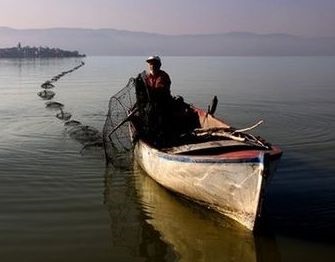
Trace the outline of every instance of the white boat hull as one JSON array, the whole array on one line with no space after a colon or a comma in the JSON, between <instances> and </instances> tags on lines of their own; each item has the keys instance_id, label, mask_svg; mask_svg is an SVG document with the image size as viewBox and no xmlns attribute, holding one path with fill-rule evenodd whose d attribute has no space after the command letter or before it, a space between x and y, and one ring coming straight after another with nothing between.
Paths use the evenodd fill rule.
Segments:
<instances>
[{"instance_id":1,"label":"white boat hull","mask_svg":"<svg viewBox=\"0 0 335 262\"><path fill-rule=\"evenodd\" d=\"M217 211L239 222L250 230L253 230L258 213L260 198L263 189L264 171L264 151L259 151L257 157L246 159L230 159L217 157L203 156L193 156L168 154L151 147L140 139L135 145L134 152L135 159L146 173L163 186Z\"/></svg>"}]
</instances>

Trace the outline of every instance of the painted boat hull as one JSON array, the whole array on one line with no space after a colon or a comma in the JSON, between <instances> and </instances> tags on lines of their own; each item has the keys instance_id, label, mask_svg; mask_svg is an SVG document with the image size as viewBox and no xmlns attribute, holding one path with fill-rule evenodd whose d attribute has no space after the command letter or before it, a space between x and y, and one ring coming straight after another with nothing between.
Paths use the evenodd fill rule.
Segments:
<instances>
[{"instance_id":1,"label":"painted boat hull","mask_svg":"<svg viewBox=\"0 0 335 262\"><path fill-rule=\"evenodd\" d=\"M172 247L174 251L178 256L178 261L230 261L233 257L235 261L241 261L256 262L259 255L262 255L262 246L258 244L252 232L232 221L218 219L215 214L211 215L209 219L204 219L202 211L197 208L191 208L189 203L182 202L165 190L164 190L151 178L135 164L134 166L135 174L135 181L136 191L146 215L149 219L145 219L159 234L161 239Z\"/></svg>"},{"instance_id":2,"label":"painted boat hull","mask_svg":"<svg viewBox=\"0 0 335 262\"><path fill-rule=\"evenodd\" d=\"M261 199L263 195L266 181L272 174L275 169L276 163L279 158L281 153L280 149L276 152L269 152L252 150L248 151L236 152L212 156L204 155L176 155L165 153L152 147L140 139L135 145L134 152L134 157L143 170L151 177L160 184L168 189L206 206L237 221L250 230L253 230L257 219L260 214L261 204ZM270 160L265 159L270 156ZM272 154L268 157L267 153Z\"/></svg>"}]
</instances>

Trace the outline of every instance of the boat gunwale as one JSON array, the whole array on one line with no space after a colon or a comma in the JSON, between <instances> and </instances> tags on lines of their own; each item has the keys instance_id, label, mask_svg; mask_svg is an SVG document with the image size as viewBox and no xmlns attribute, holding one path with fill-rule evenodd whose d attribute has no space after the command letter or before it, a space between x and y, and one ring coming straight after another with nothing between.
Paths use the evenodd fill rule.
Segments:
<instances>
[{"instance_id":1,"label":"boat gunwale","mask_svg":"<svg viewBox=\"0 0 335 262\"><path fill-rule=\"evenodd\" d=\"M217 155L200 155L174 154L168 153L151 146L150 144L140 139L135 143L142 143L159 157L170 161L174 161L188 163L199 163L208 164L212 163L213 164L218 163L216 164L241 163L252 163L254 164L259 163L263 160L260 159L260 154L270 154L270 160L274 160L281 157L282 152L279 147L276 147L272 150L249 150L239 151L249 155L241 157L235 153L237 152L219 154Z\"/></svg>"}]
</instances>

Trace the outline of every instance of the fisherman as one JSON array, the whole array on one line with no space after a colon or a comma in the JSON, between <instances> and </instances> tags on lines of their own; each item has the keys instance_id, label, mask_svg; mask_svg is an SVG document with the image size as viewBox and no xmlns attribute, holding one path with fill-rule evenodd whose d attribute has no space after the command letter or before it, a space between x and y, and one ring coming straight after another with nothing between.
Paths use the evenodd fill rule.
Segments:
<instances>
[{"instance_id":1,"label":"fisherman","mask_svg":"<svg viewBox=\"0 0 335 262\"><path fill-rule=\"evenodd\" d=\"M170 90L171 82L169 75L165 71L161 70L161 60L159 56L151 56L146 59L148 66L148 71L145 72L144 79L145 83L148 89L149 94L151 99L156 103L165 104L167 103L172 99Z\"/></svg>"},{"instance_id":2,"label":"fisherman","mask_svg":"<svg viewBox=\"0 0 335 262\"><path fill-rule=\"evenodd\" d=\"M142 132L141 136L146 138L155 145L159 147L166 145L170 119L169 112L173 98L171 95L171 81L169 75L165 71L161 70L161 60L159 56L151 56L146 59L148 70L144 71L137 77L136 82L137 106L139 110L139 117L140 117L142 126L140 128Z\"/></svg>"},{"instance_id":3,"label":"fisherman","mask_svg":"<svg viewBox=\"0 0 335 262\"><path fill-rule=\"evenodd\" d=\"M165 71L161 70L161 60L159 56L151 56L146 59L148 66L148 70L141 73L136 80L136 90L138 114L140 122L137 129L140 131L139 137L146 139L154 145L160 147L170 146L174 144L181 134L199 126L196 114L191 109L189 105L184 102L182 97L173 97L170 90L171 82L169 75Z\"/></svg>"}]
</instances>

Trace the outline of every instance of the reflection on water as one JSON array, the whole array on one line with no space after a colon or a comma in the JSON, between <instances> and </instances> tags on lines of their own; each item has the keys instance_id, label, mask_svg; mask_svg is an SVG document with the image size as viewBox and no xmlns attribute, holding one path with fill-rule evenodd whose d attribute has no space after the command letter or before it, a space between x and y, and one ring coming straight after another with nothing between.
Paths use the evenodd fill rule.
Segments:
<instances>
[{"instance_id":1,"label":"reflection on water","mask_svg":"<svg viewBox=\"0 0 335 262\"><path fill-rule=\"evenodd\" d=\"M212 261L278 261L279 257L274 237L255 236L235 222L217 215L177 197L160 186L143 172L135 163L132 169L127 170L112 168L107 169L106 176L105 204L108 209L111 218L113 241L123 252L123 258L138 257L144 257L150 260L159 261Z\"/></svg>"},{"instance_id":2,"label":"reflection on water","mask_svg":"<svg viewBox=\"0 0 335 262\"><path fill-rule=\"evenodd\" d=\"M105 190L104 194L105 204L109 213L111 221L112 246L117 247L117 255L113 255L120 261L143 261L143 258L150 261L158 261L175 260L174 251L162 241L159 234L150 224L146 223L145 217L140 205L138 204L132 167L126 168L116 168L110 167L106 169L105 178Z\"/></svg>"}]
</instances>

